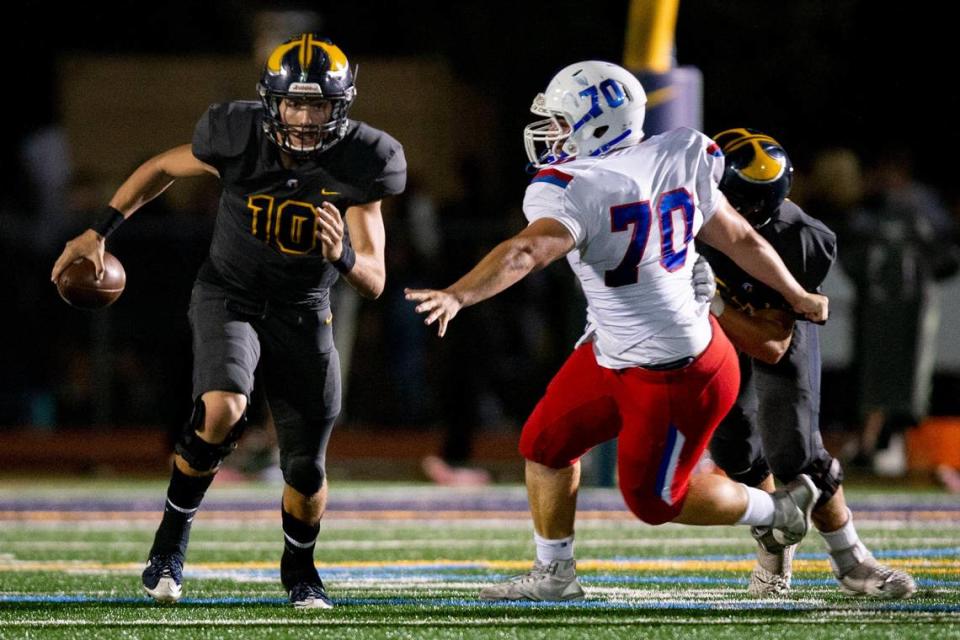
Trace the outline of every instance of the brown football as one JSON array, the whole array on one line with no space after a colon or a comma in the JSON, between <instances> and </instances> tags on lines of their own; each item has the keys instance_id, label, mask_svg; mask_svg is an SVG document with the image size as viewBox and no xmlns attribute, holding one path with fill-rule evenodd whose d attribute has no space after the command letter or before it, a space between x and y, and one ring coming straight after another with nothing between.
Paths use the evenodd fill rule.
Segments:
<instances>
[{"instance_id":1,"label":"brown football","mask_svg":"<svg viewBox=\"0 0 960 640\"><path fill-rule=\"evenodd\" d=\"M95 278L94 264L85 258L73 262L64 269L57 281L57 288L61 297L72 306L82 309L99 309L110 305L120 296L124 289L126 280L125 270L117 258L108 252L104 252L104 276L99 282Z\"/></svg>"}]
</instances>

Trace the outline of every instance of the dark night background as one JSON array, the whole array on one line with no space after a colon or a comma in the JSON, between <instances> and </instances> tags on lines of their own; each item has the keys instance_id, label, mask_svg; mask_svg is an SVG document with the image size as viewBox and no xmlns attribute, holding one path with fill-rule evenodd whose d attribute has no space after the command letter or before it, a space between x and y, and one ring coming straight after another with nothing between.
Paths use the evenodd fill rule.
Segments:
<instances>
[{"instance_id":1,"label":"dark night background","mask_svg":"<svg viewBox=\"0 0 960 640\"><path fill-rule=\"evenodd\" d=\"M466 155L483 144L496 158L483 183L471 184L458 196L467 199L478 193L485 203L474 222L489 228L471 238L485 250L507 235L527 181L521 131L531 118L529 103L559 68L579 59L606 59L622 64L629 2L622 0L527 2L325 2L305 3L171 0L163 3L113 2L27 9L3 24L2 50L5 62L5 141L0 158L4 193L16 193L23 182L15 149L24 136L59 118L57 70L72 56L189 55L254 55L254 18L260 11L309 10L321 16L323 32L353 59L444 58L460 81L492 99L493 115L480 131L462 127L457 141ZM918 177L940 189L949 205L960 205L960 185L953 184L951 154L960 137L953 121L960 108L960 93L954 85L953 28L943 9L921 2L897 9L866 0L813 0L783 3L760 0L685 0L680 3L676 32L676 63L698 67L704 76L704 131L709 134L731 127L750 126L773 134L788 148L801 177L820 150L841 146L853 148L868 167L881 150L907 147L915 157ZM2 263L26 275L23 281L44 285L40 306L24 294L10 306L5 334L28 335L31 321L16 314L17 304L44 322L82 317L64 306L43 280L51 258L31 261L9 254ZM37 356L29 335L6 350L10 363L0 382L12 389L49 384L50 372L63 370L57 344L49 344L50 360ZM538 282L503 295L502 311L494 303L474 317L481 329L490 317L507 337L523 334L499 322L503 312L517 316L518 300L555 314L554 284L570 285L563 265L552 268L554 282ZM116 314L151 296L165 275L148 252L128 248L125 259L130 283ZM569 348L571 337L558 334L508 412L521 419ZM176 295L155 296L176 303L143 305L145 317L161 329L176 321L186 333L183 314L194 268L191 264ZM486 350L514 355L496 362L505 379L525 373L525 355L543 347L529 344L526 351L507 341ZM141 236L146 247L165 260L168 246L152 238L147 215L123 230L131 237ZM444 272L471 266L441 259L442 268L412 267L413 276L429 274L429 285L461 274ZM175 354L177 373L144 373L145 378L173 378L188 386L188 345ZM169 422L178 423L189 407L187 388L172 393L183 401L170 408ZM365 92L362 68L357 81L362 101L379 100L389 105L392 96ZM378 405L378 387L362 383L354 387L371 393L367 406ZM36 323L31 328L53 340L63 332ZM398 256L403 250L392 231L388 245ZM76 165L84 165L84 148L72 149ZM571 306L575 325L582 321L580 302ZM251 76L248 93L235 98L253 99L256 78ZM393 369L377 361L370 364L372 373ZM8 421L23 422L16 410L7 410ZM555 317L533 326L564 324ZM374 313L390 313L381 299ZM133 135L124 135L125 144L139 145ZM114 88L106 84L99 89L108 95ZM143 328L147 344L155 337ZM461 260L473 254L461 249Z\"/></svg>"},{"instance_id":2,"label":"dark night background","mask_svg":"<svg viewBox=\"0 0 960 640\"><path fill-rule=\"evenodd\" d=\"M829 145L849 145L866 156L886 143L908 144L917 152L919 175L951 191L949 164L941 157L956 144L957 134L951 123L960 106L960 93L952 85L955 53L946 51L954 31L940 4L920 2L897 6L863 0L813 0L785 3L756 0L691 0L681 2L676 37L677 63L698 66L704 74L705 132L746 124L778 134L801 168L815 151ZM621 62L628 2L605 0L589 2L379 2L254 3L236 1L198 2L175 0L163 3L117 2L72 5L52 11L34 9L7 23L8 104L25 104L12 95L31 95L29 111L6 121L16 127L30 127L32 120L47 118L53 61L72 52L185 54L189 53L251 53L252 16L260 9L309 9L322 15L326 33L352 57L438 55L449 59L460 77L498 98L499 121L491 124L492 134L510 156L503 161L504 179L513 179L521 190L525 178L511 170L523 162L519 131L528 118L529 101L557 69L576 59L597 58Z\"/></svg>"}]
</instances>

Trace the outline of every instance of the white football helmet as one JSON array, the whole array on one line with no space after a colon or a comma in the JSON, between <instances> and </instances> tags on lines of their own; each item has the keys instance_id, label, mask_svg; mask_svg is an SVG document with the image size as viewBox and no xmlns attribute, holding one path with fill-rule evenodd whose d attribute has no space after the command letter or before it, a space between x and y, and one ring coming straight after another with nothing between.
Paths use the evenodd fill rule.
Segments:
<instances>
[{"instance_id":1,"label":"white football helmet","mask_svg":"<svg viewBox=\"0 0 960 640\"><path fill-rule=\"evenodd\" d=\"M537 95L531 107L533 114L546 117L528 125L524 130L525 147L529 159L534 167L540 167L570 156L597 156L616 148L638 143L643 137L642 127L645 115L646 93L634 74L619 66L605 61L584 61L568 66L557 73L550 82L545 92Z\"/></svg>"}]
</instances>

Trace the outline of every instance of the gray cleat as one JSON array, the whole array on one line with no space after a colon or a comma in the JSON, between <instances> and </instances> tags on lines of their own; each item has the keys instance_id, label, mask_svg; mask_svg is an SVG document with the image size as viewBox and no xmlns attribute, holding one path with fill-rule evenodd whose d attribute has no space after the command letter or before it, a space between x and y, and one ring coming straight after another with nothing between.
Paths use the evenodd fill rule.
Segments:
<instances>
[{"instance_id":1,"label":"gray cleat","mask_svg":"<svg viewBox=\"0 0 960 640\"><path fill-rule=\"evenodd\" d=\"M772 535L772 530L768 527L751 527L751 533L758 542L757 561L753 570L747 592L756 597L774 597L785 596L789 592L792 574L792 562L796 549L796 545L785 546L777 542Z\"/></svg>"},{"instance_id":2,"label":"gray cleat","mask_svg":"<svg viewBox=\"0 0 960 640\"><path fill-rule=\"evenodd\" d=\"M891 568L878 562L859 540L854 547L829 555L830 563L841 590L844 594L852 596L867 596L884 599L902 599L911 597L916 591L916 583L908 573ZM853 566L848 570L842 570L841 566Z\"/></svg>"},{"instance_id":3,"label":"gray cleat","mask_svg":"<svg viewBox=\"0 0 960 640\"><path fill-rule=\"evenodd\" d=\"M547 566L536 560L530 573L514 577L502 583L483 588L479 593L480 600L519 600L542 601L560 601L579 600L584 598L584 592L576 578L575 559L554 561Z\"/></svg>"},{"instance_id":4,"label":"gray cleat","mask_svg":"<svg viewBox=\"0 0 960 640\"><path fill-rule=\"evenodd\" d=\"M799 543L810 529L810 516L814 506L820 495L820 491L807 474L800 474L792 481L772 494L775 505L774 518L771 534L774 540L781 545L786 546Z\"/></svg>"}]
</instances>

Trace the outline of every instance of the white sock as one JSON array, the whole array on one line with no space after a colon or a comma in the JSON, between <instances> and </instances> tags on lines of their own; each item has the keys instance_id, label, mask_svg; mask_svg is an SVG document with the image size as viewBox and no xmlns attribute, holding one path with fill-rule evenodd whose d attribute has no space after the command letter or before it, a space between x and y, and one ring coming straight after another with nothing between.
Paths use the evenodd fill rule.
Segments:
<instances>
[{"instance_id":1,"label":"white sock","mask_svg":"<svg viewBox=\"0 0 960 640\"><path fill-rule=\"evenodd\" d=\"M541 537L534 531L534 538L537 549L537 558L540 563L547 565L555 561L573 559L574 541L574 535L565 538L553 540Z\"/></svg>"},{"instance_id":2,"label":"white sock","mask_svg":"<svg viewBox=\"0 0 960 640\"><path fill-rule=\"evenodd\" d=\"M740 485L745 488L748 494L748 500L746 510L737 523L752 526L772 526L774 519L774 502L772 496L768 492L752 487L745 485Z\"/></svg>"},{"instance_id":3,"label":"white sock","mask_svg":"<svg viewBox=\"0 0 960 640\"><path fill-rule=\"evenodd\" d=\"M847 522L839 529L832 532L819 532L825 541L830 552L837 552L849 549L854 546L859 542L859 538L853 523L851 511L847 508Z\"/></svg>"}]
</instances>

